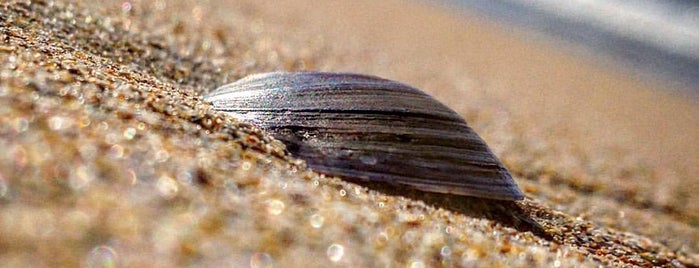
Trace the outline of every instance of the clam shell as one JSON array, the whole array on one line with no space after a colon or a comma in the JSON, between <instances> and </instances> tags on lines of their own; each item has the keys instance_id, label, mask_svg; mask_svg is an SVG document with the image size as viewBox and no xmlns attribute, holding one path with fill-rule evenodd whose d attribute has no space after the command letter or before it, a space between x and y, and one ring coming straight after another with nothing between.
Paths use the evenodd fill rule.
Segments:
<instances>
[{"instance_id":1,"label":"clam shell","mask_svg":"<svg viewBox=\"0 0 699 268\"><path fill-rule=\"evenodd\" d=\"M483 141L458 114L422 91L401 83L363 74L308 72L277 72L252 75L217 89L204 98L212 103L215 109L256 125L284 143L291 154L305 160L310 168L321 173L338 176L350 181L364 181L388 183L416 188L424 191L507 200L523 199L523 195L507 170Z\"/></svg>"}]
</instances>

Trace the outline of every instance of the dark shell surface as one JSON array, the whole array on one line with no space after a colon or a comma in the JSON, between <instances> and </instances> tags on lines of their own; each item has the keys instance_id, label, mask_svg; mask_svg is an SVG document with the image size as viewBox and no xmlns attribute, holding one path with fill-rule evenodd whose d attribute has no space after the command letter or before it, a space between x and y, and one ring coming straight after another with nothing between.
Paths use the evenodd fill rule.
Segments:
<instances>
[{"instance_id":1,"label":"dark shell surface","mask_svg":"<svg viewBox=\"0 0 699 268\"><path fill-rule=\"evenodd\" d=\"M310 168L319 172L340 177L350 181L382 182L411 187L425 191L506 200L518 200L524 197L507 170L482 140L458 114L422 91L401 83L372 76L346 73L296 72L279 72L253 75L221 87L205 97L215 108L241 120L249 122L268 132L285 144L292 155L305 160Z\"/></svg>"}]
</instances>

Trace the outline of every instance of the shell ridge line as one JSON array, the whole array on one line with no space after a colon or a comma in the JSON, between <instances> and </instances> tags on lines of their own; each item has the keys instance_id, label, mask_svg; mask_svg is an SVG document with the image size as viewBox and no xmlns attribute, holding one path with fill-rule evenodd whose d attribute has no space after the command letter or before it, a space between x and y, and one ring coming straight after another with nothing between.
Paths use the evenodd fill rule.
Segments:
<instances>
[{"instance_id":1,"label":"shell ridge line","mask_svg":"<svg viewBox=\"0 0 699 268\"><path fill-rule=\"evenodd\" d=\"M391 94L408 100L420 100L431 97L421 92L415 91L401 91L389 88L390 89L380 88L378 84L354 85L350 88L345 87L351 83L344 83L342 84L317 84L306 86L289 96L289 85L284 85L271 87L263 84L257 85L251 85L247 88L242 85L228 85L220 87L214 92L209 94L207 98L229 94L242 95L246 92L251 96L257 94L272 94L284 97L294 98L309 97L317 94L321 91L323 96L348 96L347 92L351 92L351 97L358 100L365 98L373 99L378 95L377 92L381 92L381 95L387 95ZM440 104L435 101L435 105Z\"/></svg>"},{"instance_id":2,"label":"shell ridge line","mask_svg":"<svg viewBox=\"0 0 699 268\"><path fill-rule=\"evenodd\" d=\"M311 109L297 108L229 108L218 108L219 111L229 112L230 111L279 111L276 113L302 112L311 113L323 113L346 114L375 115L396 115L412 117L419 117L442 120L452 120L455 118L436 114L431 114L399 110L374 110L345 108L339 109L329 107L325 108L315 108Z\"/></svg>"}]
</instances>

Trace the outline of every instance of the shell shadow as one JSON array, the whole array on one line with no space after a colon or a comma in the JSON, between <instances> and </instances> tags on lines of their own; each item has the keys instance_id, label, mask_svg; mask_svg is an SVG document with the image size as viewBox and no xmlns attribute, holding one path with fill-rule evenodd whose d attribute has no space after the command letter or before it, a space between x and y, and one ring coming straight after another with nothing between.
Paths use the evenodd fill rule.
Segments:
<instances>
[{"instance_id":1,"label":"shell shadow","mask_svg":"<svg viewBox=\"0 0 699 268\"><path fill-rule=\"evenodd\" d=\"M360 182L354 182L373 190L378 191L388 195L397 196L401 196L415 200L420 200L437 208L441 208L456 213L475 218L481 218L500 223L504 226L513 228L521 232L530 232L539 237L549 241L553 241L553 236L545 231L545 228L532 218L527 210L514 201L497 200L466 196L426 192L395 185L388 185L384 183Z\"/></svg>"}]
</instances>

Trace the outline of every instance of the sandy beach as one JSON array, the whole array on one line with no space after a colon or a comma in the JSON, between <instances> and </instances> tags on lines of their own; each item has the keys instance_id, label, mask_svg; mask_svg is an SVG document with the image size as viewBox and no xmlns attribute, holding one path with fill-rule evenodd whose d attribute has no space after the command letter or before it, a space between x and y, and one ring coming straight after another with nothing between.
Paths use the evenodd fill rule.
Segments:
<instances>
[{"instance_id":1,"label":"sandy beach","mask_svg":"<svg viewBox=\"0 0 699 268\"><path fill-rule=\"evenodd\" d=\"M9 0L0 4L0 262L10 267L43 266L133 267L214 266L253 267L401 266L420 267L532 267L641 266L696 267L699 263L699 203L697 179L699 172L699 101L658 82L633 76L602 59L583 58L569 50L475 16L419 1L324 1L296 0L279 3L252 1L112 1L82 2ZM380 185L356 185L306 169L304 162L288 154L282 144L255 127L215 111L201 97L217 87L250 74L278 70L346 71L371 74L415 85L460 113L509 168L526 197L523 201L509 202L423 193Z\"/></svg>"}]
</instances>

